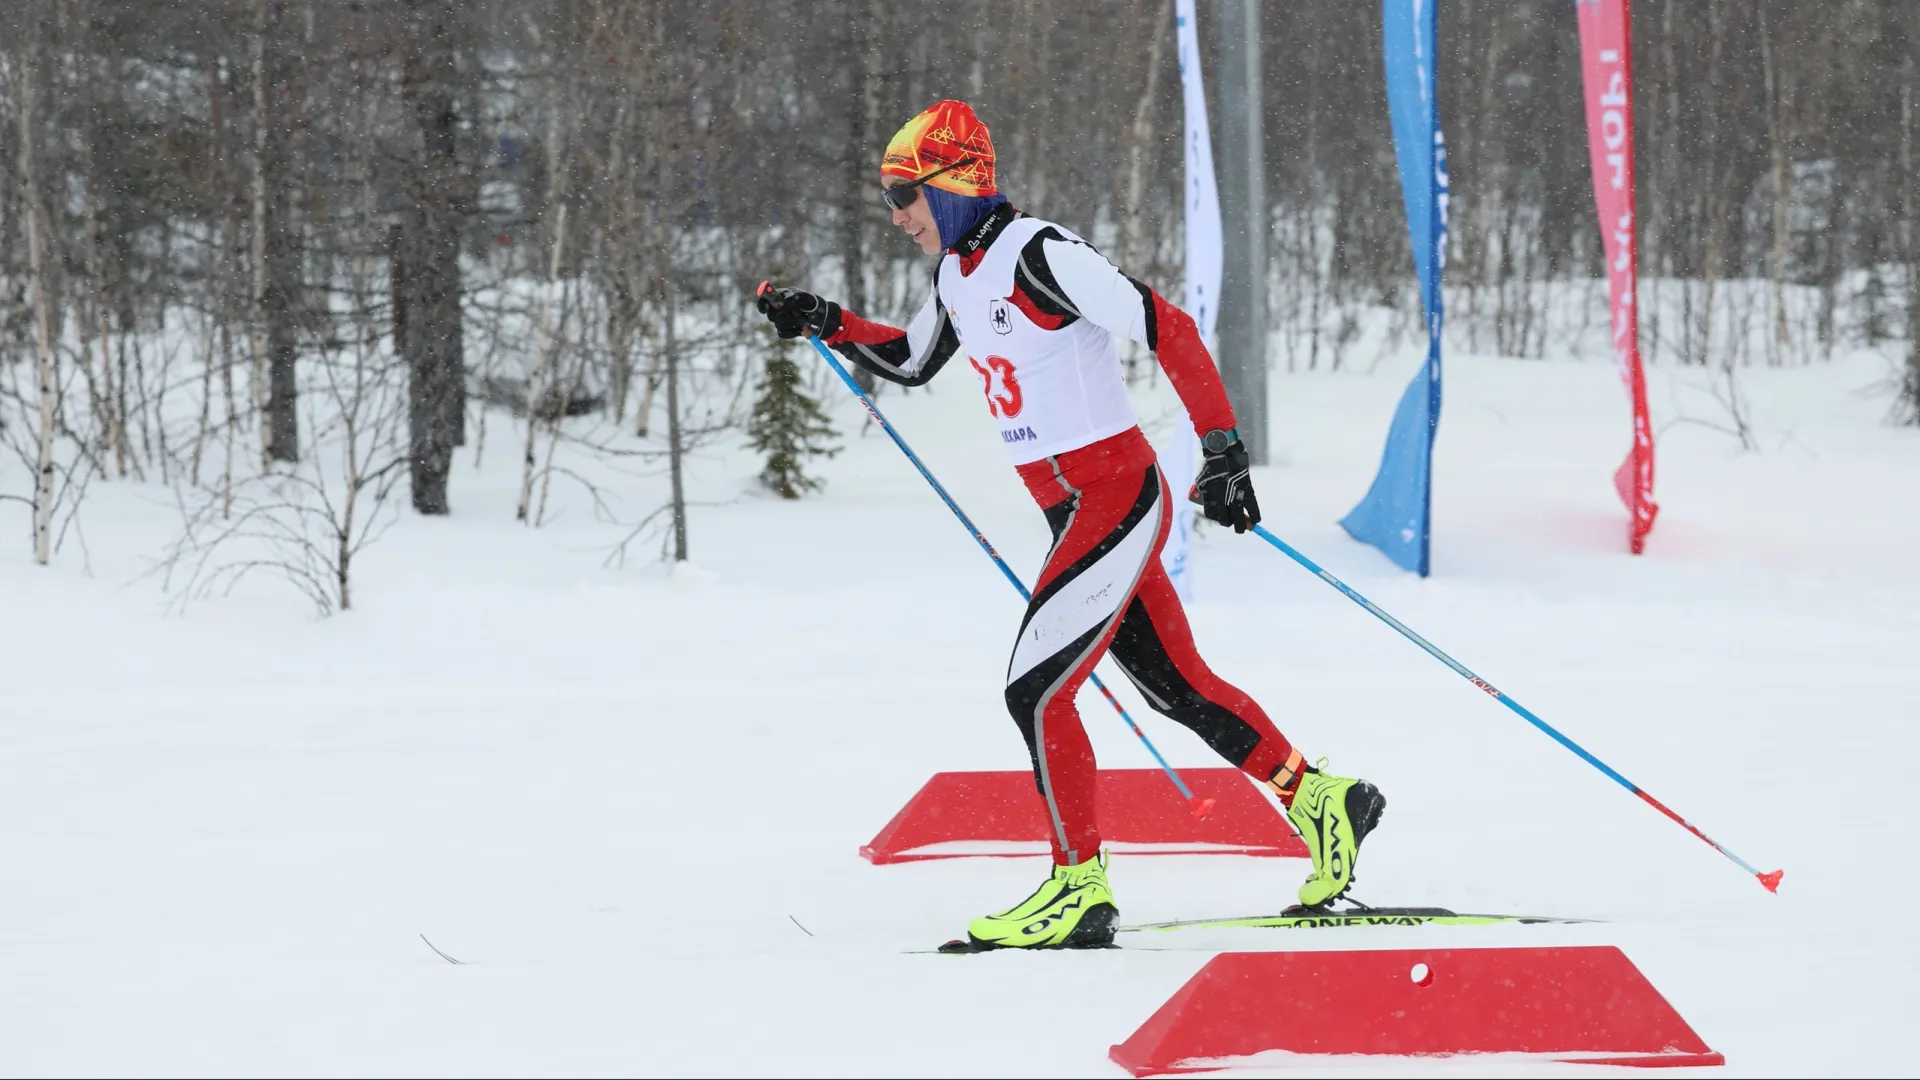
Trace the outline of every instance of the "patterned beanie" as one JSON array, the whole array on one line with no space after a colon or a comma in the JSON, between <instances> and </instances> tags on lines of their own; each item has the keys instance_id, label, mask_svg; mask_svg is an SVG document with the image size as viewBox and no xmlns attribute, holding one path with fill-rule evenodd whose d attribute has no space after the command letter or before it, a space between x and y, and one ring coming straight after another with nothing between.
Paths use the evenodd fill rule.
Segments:
<instances>
[{"instance_id":1,"label":"patterned beanie","mask_svg":"<svg viewBox=\"0 0 1920 1080\"><path fill-rule=\"evenodd\" d=\"M995 180L995 155L989 131L965 102L943 99L912 118L890 141L883 157L880 173L911 181L960 161L969 162L929 180L923 187L943 247L951 248L992 210L1008 201L997 192Z\"/></svg>"},{"instance_id":2,"label":"patterned beanie","mask_svg":"<svg viewBox=\"0 0 1920 1080\"><path fill-rule=\"evenodd\" d=\"M967 164L936 177L925 185L965 196L992 196L998 193L995 183L995 154L988 129L965 102L940 100L908 121L887 145L879 172L910 181L962 160L973 159Z\"/></svg>"}]
</instances>

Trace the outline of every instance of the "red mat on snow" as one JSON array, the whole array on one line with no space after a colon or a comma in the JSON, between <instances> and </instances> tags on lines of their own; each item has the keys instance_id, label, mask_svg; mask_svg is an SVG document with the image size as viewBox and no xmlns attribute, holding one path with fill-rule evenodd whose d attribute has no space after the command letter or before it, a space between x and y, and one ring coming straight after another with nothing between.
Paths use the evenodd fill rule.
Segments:
<instances>
[{"instance_id":1,"label":"red mat on snow","mask_svg":"<svg viewBox=\"0 0 1920 1080\"><path fill-rule=\"evenodd\" d=\"M1239 770L1227 768L1181 770L1180 775L1199 800L1214 800L1206 819L1198 819L1163 771L1156 769L1101 769L1097 775L1097 805L1103 839L1110 849L1125 852L1309 857L1306 848L1288 825L1279 806ZM943 858L1046 854L1051 830L1047 810L1030 770L936 773L859 853L875 864Z\"/></svg>"},{"instance_id":2,"label":"red mat on snow","mask_svg":"<svg viewBox=\"0 0 1920 1080\"><path fill-rule=\"evenodd\" d=\"M1236 1066L1269 1068L1312 1065L1284 1055L1386 1055L1527 1054L1554 1061L1635 1066L1722 1065L1725 1057L1710 1049L1619 949L1609 946L1545 948L1227 953L1214 957L1131 1037L1110 1049L1110 1058L1135 1076L1206 1071Z\"/></svg>"}]
</instances>

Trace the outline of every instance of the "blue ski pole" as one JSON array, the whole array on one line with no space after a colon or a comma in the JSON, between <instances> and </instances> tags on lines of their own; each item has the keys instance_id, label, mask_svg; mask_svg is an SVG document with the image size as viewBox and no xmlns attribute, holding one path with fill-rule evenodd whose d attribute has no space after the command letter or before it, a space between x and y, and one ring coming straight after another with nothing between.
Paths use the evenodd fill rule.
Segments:
<instances>
[{"instance_id":1,"label":"blue ski pole","mask_svg":"<svg viewBox=\"0 0 1920 1080\"><path fill-rule=\"evenodd\" d=\"M873 418L907 457L1023 598L1031 601L1031 592L936 479L832 352L816 336L809 336L809 341ZM1090 680L1139 739L1180 792L1197 818L1204 818L1214 805L1215 799L1198 799L1096 674L1090 674Z\"/></svg>"},{"instance_id":2,"label":"blue ski pole","mask_svg":"<svg viewBox=\"0 0 1920 1080\"><path fill-rule=\"evenodd\" d=\"M1323 568L1261 526L1255 525L1253 532L1397 631L1455 672L1497 700L1574 754L1712 847L1753 876L1770 892L1776 893L1784 873L1778 869L1763 873L1723 846L1558 730L1481 678Z\"/></svg>"}]
</instances>

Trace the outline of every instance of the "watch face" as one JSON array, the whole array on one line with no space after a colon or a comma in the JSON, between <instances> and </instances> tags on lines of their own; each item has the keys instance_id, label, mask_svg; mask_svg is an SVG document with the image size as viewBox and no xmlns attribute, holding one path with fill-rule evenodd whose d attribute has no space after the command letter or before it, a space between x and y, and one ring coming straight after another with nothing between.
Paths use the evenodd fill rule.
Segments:
<instances>
[{"instance_id":1,"label":"watch face","mask_svg":"<svg viewBox=\"0 0 1920 1080\"><path fill-rule=\"evenodd\" d=\"M1216 429L1207 433L1203 439L1203 446L1208 452L1217 453L1225 450L1230 442L1230 438L1226 432Z\"/></svg>"}]
</instances>

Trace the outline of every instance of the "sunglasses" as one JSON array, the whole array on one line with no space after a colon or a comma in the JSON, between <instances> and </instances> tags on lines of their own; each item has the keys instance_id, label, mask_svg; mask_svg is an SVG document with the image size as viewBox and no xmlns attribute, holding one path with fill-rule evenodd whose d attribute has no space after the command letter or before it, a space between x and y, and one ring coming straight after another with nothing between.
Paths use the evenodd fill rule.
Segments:
<instances>
[{"instance_id":1,"label":"sunglasses","mask_svg":"<svg viewBox=\"0 0 1920 1080\"><path fill-rule=\"evenodd\" d=\"M913 205L920 196L918 188L932 179L952 170L975 162L974 158L962 158L956 162L910 181L882 189L880 197L883 204L891 210L902 211Z\"/></svg>"}]
</instances>

